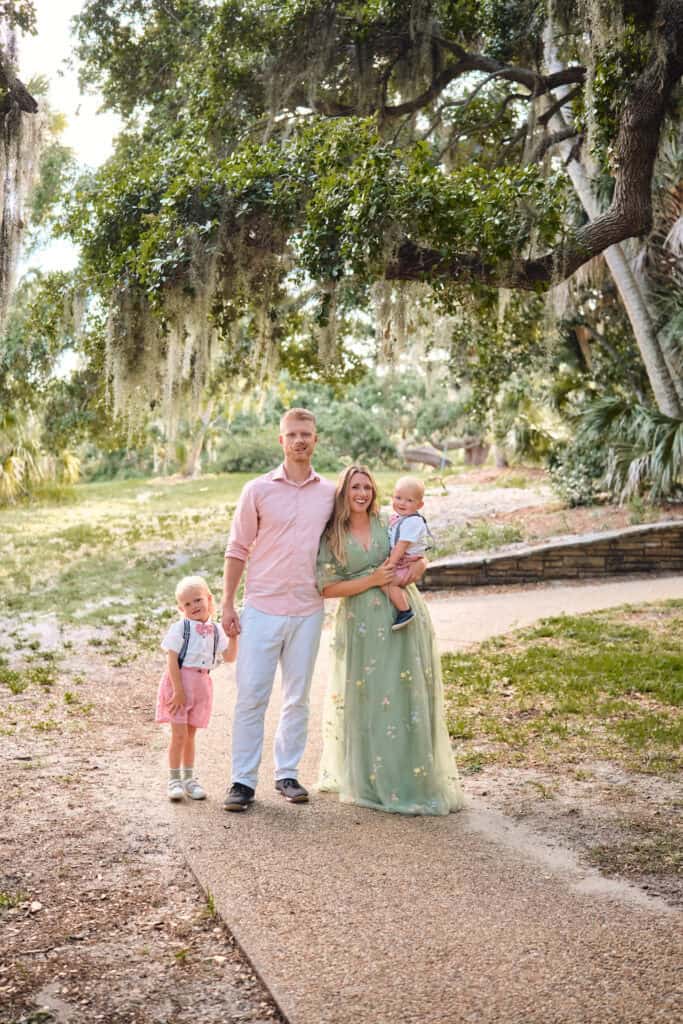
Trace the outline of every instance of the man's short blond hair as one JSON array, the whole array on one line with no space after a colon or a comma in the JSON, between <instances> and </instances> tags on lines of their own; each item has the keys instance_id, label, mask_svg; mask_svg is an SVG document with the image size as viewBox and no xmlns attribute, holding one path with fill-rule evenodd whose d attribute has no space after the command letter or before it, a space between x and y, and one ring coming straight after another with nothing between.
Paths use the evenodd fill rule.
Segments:
<instances>
[{"instance_id":1,"label":"man's short blond hair","mask_svg":"<svg viewBox=\"0 0 683 1024\"><path fill-rule=\"evenodd\" d=\"M396 481L395 487L398 487L402 485L410 488L415 492L420 500L424 500L424 495L425 491L424 484L419 478L412 476L404 476Z\"/></svg>"},{"instance_id":2,"label":"man's short blond hair","mask_svg":"<svg viewBox=\"0 0 683 1024\"><path fill-rule=\"evenodd\" d=\"M285 411L282 415L280 421L280 431L282 432L285 421L291 419L297 419L311 422L315 430L316 425L316 420L315 415L305 408L299 407L295 407Z\"/></svg>"}]
</instances>

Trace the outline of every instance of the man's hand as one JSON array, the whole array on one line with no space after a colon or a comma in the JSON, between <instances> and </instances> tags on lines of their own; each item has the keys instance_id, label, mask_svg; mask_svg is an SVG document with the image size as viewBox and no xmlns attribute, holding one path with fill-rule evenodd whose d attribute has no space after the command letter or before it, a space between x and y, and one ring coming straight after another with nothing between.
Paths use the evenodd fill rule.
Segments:
<instances>
[{"instance_id":1,"label":"man's hand","mask_svg":"<svg viewBox=\"0 0 683 1024\"><path fill-rule=\"evenodd\" d=\"M416 583L424 574L428 565L427 559L423 557L415 561L409 563L410 573L407 583Z\"/></svg>"},{"instance_id":2,"label":"man's hand","mask_svg":"<svg viewBox=\"0 0 683 1024\"><path fill-rule=\"evenodd\" d=\"M227 636L235 636L239 634L241 630L239 616L234 605L230 604L224 604L222 610L221 623Z\"/></svg>"}]
</instances>

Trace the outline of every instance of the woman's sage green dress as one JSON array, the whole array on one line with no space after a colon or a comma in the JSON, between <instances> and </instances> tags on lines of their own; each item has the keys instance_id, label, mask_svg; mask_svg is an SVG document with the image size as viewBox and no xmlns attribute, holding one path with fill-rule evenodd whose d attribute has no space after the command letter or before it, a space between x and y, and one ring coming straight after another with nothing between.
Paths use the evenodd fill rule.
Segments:
<instances>
[{"instance_id":1,"label":"woman's sage green dress","mask_svg":"<svg viewBox=\"0 0 683 1024\"><path fill-rule=\"evenodd\" d=\"M380 588L373 588L354 596L340 599L333 630L331 649L333 668L325 699L322 756L319 781L320 790L339 792L341 800L394 813L444 815L462 806L463 798L445 723L440 663L431 621L426 607L415 585L410 585L406 592L416 618L401 631L391 632L395 609ZM386 525L377 517L372 517L370 550L366 549L349 534L347 538L347 565L341 565L332 554L324 537L318 555L318 587L369 574L389 556L389 543Z\"/></svg>"}]
</instances>

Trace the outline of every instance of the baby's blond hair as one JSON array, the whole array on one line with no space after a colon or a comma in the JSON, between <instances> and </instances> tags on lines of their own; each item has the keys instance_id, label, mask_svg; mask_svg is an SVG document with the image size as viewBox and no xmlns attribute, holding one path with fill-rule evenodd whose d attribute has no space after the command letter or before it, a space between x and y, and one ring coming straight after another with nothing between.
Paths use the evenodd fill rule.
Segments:
<instances>
[{"instance_id":1,"label":"baby's blond hair","mask_svg":"<svg viewBox=\"0 0 683 1024\"><path fill-rule=\"evenodd\" d=\"M412 476L405 476L397 480L395 485L396 489L400 486L407 486L411 488L416 492L418 499L422 501L424 497L425 490L423 482L417 478Z\"/></svg>"},{"instance_id":2,"label":"baby's blond hair","mask_svg":"<svg viewBox=\"0 0 683 1024\"><path fill-rule=\"evenodd\" d=\"M183 578L179 581L175 589L175 594L176 602L178 603L183 593L192 588L198 587L206 591L210 598L214 597L206 581L202 576L196 575L191 575Z\"/></svg>"}]
</instances>

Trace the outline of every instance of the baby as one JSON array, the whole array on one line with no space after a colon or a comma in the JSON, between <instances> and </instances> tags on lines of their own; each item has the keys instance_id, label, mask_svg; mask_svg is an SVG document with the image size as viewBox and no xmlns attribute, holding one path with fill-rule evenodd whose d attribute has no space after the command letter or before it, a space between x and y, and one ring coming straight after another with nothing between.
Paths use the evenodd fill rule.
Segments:
<instances>
[{"instance_id":1,"label":"baby","mask_svg":"<svg viewBox=\"0 0 683 1024\"><path fill-rule=\"evenodd\" d=\"M411 570L410 563L424 556L430 535L426 521L419 511L424 505L424 485L418 478L406 476L398 480L395 486L392 500L393 514L390 519L389 535L391 546L389 564L394 567L394 582L386 588L386 592L396 609L397 613L392 629L397 631L408 625L415 618L404 589L408 582Z\"/></svg>"}]
</instances>

